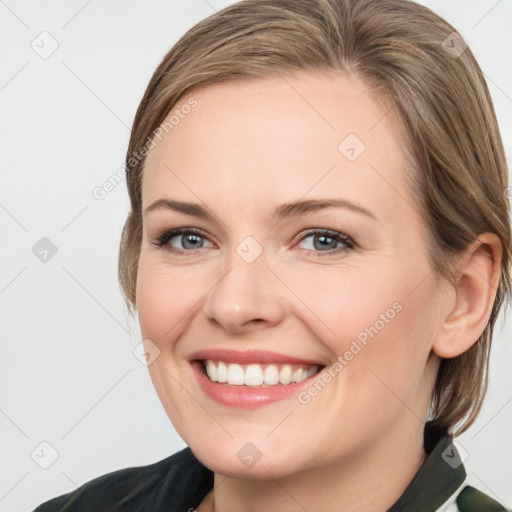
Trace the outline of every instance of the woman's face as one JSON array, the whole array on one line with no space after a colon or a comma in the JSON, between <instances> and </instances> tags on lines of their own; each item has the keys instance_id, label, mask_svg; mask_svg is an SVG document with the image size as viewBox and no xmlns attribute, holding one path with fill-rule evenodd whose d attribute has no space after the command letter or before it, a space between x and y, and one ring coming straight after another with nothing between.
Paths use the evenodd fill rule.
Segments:
<instances>
[{"instance_id":1,"label":"woman's face","mask_svg":"<svg viewBox=\"0 0 512 512\"><path fill-rule=\"evenodd\" d=\"M342 74L317 76L303 72L281 78L230 81L196 90L172 109L166 130L161 131L146 160L143 182L143 233L136 296L141 331L150 355L150 374L162 404L179 434L204 464L221 474L275 477L346 460L405 432L421 432L439 360L430 351L440 316L440 291L428 259L423 221L404 182L408 169L404 152L404 134L392 111L381 104L360 81Z\"/></svg>"}]
</instances>

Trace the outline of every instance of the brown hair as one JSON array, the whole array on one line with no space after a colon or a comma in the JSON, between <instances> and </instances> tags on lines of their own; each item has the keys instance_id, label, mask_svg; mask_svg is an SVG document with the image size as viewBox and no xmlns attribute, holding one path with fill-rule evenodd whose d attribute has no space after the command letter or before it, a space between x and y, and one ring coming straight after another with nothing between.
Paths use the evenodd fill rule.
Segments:
<instances>
[{"instance_id":1,"label":"brown hair","mask_svg":"<svg viewBox=\"0 0 512 512\"><path fill-rule=\"evenodd\" d=\"M508 172L493 104L482 72L472 53L451 25L427 8L408 0L242 0L204 19L187 31L165 56L153 75L136 113L126 159L127 181L131 208L122 233L119 257L119 279L129 310L133 312L142 229L142 208L141 185L147 145L174 105L193 88L235 78L266 77L296 70L316 72L342 71L360 78L395 108L407 132L406 152L412 156L414 170L409 177L427 226L429 251L436 276L453 279L450 263L484 232L496 233L503 246L500 280L489 321L478 341L466 353L451 359L442 359L433 393L430 414L438 424L452 428L462 421L461 433L472 424L481 408L487 388L487 372L493 329L503 302L510 294L509 264L511 239L507 192Z\"/></svg>"}]
</instances>

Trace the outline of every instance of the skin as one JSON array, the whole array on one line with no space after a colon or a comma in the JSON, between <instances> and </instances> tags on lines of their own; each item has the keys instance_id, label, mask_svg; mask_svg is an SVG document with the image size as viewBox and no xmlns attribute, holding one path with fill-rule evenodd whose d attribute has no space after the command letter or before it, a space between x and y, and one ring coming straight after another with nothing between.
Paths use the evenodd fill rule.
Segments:
<instances>
[{"instance_id":1,"label":"skin","mask_svg":"<svg viewBox=\"0 0 512 512\"><path fill-rule=\"evenodd\" d=\"M404 150L402 125L359 79L342 74L293 73L285 77L224 82L191 91L198 104L151 150L146 161L143 180L143 209L162 198L201 204L216 216L211 221L161 208L145 213L137 286L137 308L142 334L161 350L149 369L156 391L175 428L200 461L215 472L215 489L199 504L198 511L287 511L310 510L381 511L395 502L424 461L423 430L440 357L453 357L467 350L486 327L499 277L500 244L494 234L483 234L460 261L457 283L435 280L425 241L424 222L404 179L409 169ZM372 325L396 302L402 308L306 406L295 397L245 411L213 402L200 388L187 357L203 348L267 350L322 361L329 366L348 350L360 332ZM281 203L317 198L342 198L372 211L374 218L343 208L329 208L277 221L270 214ZM202 230L198 252L191 254L186 235L172 238L172 247L190 252L181 256L151 243L163 230L184 227ZM329 229L352 237L354 249L335 242L323 249L319 234L300 239L310 228ZM349 161L337 147L352 132L367 146L355 161ZM264 249L252 264L240 257L235 248L249 235ZM250 468L241 463L236 453L249 441L261 451L261 459Z\"/></svg>"}]
</instances>

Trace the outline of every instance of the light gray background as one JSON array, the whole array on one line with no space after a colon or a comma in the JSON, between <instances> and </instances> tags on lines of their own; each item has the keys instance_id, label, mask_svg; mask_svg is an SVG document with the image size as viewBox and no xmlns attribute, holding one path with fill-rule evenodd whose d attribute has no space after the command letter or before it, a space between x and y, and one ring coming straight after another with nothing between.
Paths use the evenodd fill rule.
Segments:
<instances>
[{"instance_id":1,"label":"light gray background","mask_svg":"<svg viewBox=\"0 0 512 512\"><path fill-rule=\"evenodd\" d=\"M116 277L119 234L129 207L124 180L100 201L93 196L93 190L122 171L131 123L149 78L167 50L191 26L214 11L234 2L209 0L165 1L34 1L0 0L1 54L0 58L1 158L0 220L2 237L0 289L2 359L1 363L1 448L0 511L29 511L42 501L71 490L94 477L124 467L149 464L170 455L185 446L172 427L154 391L147 369L132 353L140 341L140 333L125 311ZM490 388L485 407L476 425L457 440L469 455L466 464L471 482L512 508L512 436L511 321L507 315L505 323L498 323L492 358ZM422 1L455 25L475 53L487 77L498 115L509 163L512 155L512 0L450 1ZM48 237L57 248L57 254L42 263L31 250L42 237ZM53 55L45 55L58 43Z\"/></svg>"}]
</instances>

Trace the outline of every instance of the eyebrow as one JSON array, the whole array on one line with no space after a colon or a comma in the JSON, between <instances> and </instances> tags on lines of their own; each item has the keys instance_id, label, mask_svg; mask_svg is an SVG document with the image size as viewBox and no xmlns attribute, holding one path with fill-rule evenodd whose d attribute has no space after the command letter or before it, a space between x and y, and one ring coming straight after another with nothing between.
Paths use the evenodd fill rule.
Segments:
<instances>
[{"instance_id":1,"label":"eyebrow","mask_svg":"<svg viewBox=\"0 0 512 512\"><path fill-rule=\"evenodd\" d=\"M373 212L361 206L343 199L313 199L309 200L300 200L289 203L285 203L277 207L272 214L272 218L282 219L297 216L305 215L311 212L333 207L344 208L354 212L359 213L374 219L378 219ZM158 199L144 210L144 215L152 211L159 209L166 209L178 212L208 220L213 220L214 215L202 206L196 203L183 202L166 199Z\"/></svg>"}]
</instances>

